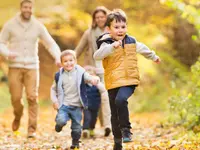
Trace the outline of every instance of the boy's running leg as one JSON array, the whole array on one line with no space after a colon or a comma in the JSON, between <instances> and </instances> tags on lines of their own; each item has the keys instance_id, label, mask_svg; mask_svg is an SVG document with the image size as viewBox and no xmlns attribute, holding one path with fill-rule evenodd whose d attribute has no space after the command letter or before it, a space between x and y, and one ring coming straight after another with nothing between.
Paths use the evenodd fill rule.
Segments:
<instances>
[{"instance_id":1,"label":"boy's running leg","mask_svg":"<svg viewBox=\"0 0 200 150\"><path fill-rule=\"evenodd\" d=\"M111 120L112 130L114 137L114 145L113 149L116 150L122 150L122 136L121 131L119 118L117 106L116 107L115 100L116 96L119 89L120 88L118 88L109 90L108 89L109 97L111 112Z\"/></svg>"},{"instance_id":2,"label":"boy's running leg","mask_svg":"<svg viewBox=\"0 0 200 150\"><path fill-rule=\"evenodd\" d=\"M67 122L70 118L69 117L69 109L68 111L69 107L70 106L67 106L63 105L59 108L58 113L55 120L56 122L55 130L58 132L60 132L62 130L63 126L65 126Z\"/></svg>"},{"instance_id":3,"label":"boy's running leg","mask_svg":"<svg viewBox=\"0 0 200 150\"><path fill-rule=\"evenodd\" d=\"M98 110L93 110L89 111L91 112L91 120L89 130L90 128L90 136L93 137L94 137L94 131L97 120L98 114Z\"/></svg>"},{"instance_id":4,"label":"boy's running leg","mask_svg":"<svg viewBox=\"0 0 200 150\"><path fill-rule=\"evenodd\" d=\"M131 126L131 124L129 120L129 116L128 103L128 98L132 95L134 91L136 86L127 86L125 87L120 87L120 89L118 91L115 101L118 109L120 124L121 129L123 138L123 142L131 142L132 140L132 133L130 132Z\"/></svg>"},{"instance_id":5,"label":"boy's running leg","mask_svg":"<svg viewBox=\"0 0 200 150\"><path fill-rule=\"evenodd\" d=\"M79 141L81 137L81 132L82 128L81 124L82 116L82 109L80 107L76 107L70 106L70 115L72 120L71 129L72 129L71 134L72 140L72 144L70 148L72 149L79 148L79 142L81 141Z\"/></svg>"},{"instance_id":6,"label":"boy's running leg","mask_svg":"<svg viewBox=\"0 0 200 150\"><path fill-rule=\"evenodd\" d=\"M83 136L82 134L83 138L89 138L89 131L91 119L91 111L88 109L84 110L83 111L83 116L84 114L83 121Z\"/></svg>"},{"instance_id":7,"label":"boy's running leg","mask_svg":"<svg viewBox=\"0 0 200 150\"><path fill-rule=\"evenodd\" d=\"M98 110L91 110L91 118L90 127L89 128L93 130L95 127L97 120L98 114Z\"/></svg>"}]
</instances>

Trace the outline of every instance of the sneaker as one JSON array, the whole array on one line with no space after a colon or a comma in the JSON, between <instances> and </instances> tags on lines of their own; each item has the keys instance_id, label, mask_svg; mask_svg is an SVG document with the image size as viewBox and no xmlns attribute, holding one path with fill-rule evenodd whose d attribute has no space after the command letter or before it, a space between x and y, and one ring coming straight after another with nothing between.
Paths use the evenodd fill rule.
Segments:
<instances>
[{"instance_id":1,"label":"sneaker","mask_svg":"<svg viewBox=\"0 0 200 150\"><path fill-rule=\"evenodd\" d=\"M56 133L57 132L63 131L62 130L63 127L56 124L55 129Z\"/></svg>"},{"instance_id":2,"label":"sneaker","mask_svg":"<svg viewBox=\"0 0 200 150\"><path fill-rule=\"evenodd\" d=\"M132 132L131 134L130 129L126 128L122 129L122 131L123 143L132 142Z\"/></svg>"},{"instance_id":3,"label":"sneaker","mask_svg":"<svg viewBox=\"0 0 200 150\"><path fill-rule=\"evenodd\" d=\"M89 130L85 129L84 129L82 134L83 138L89 138L89 134L90 134Z\"/></svg>"},{"instance_id":4,"label":"sneaker","mask_svg":"<svg viewBox=\"0 0 200 150\"><path fill-rule=\"evenodd\" d=\"M90 129L92 130L89 130L90 134L90 137L94 137L95 135L94 130Z\"/></svg>"},{"instance_id":5,"label":"sneaker","mask_svg":"<svg viewBox=\"0 0 200 150\"><path fill-rule=\"evenodd\" d=\"M21 133L17 130L18 131L13 131L14 136L19 136Z\"/></svg>"},{"instance_id":6,"label":"sneaker","mask_svg":"<svg viewBox=\"0 0 200 150\"><path fill-rule=\"evenodd\" d=\"M111 129L109 128L105 128L105 132L104 136L106 137L110 135L111 131Z\"/></svg>"},{"instance_id":7,"label":"sneaker","mask_svg":"<svg viewBox=\"0 0 200 150\"><path fill-rule=\"evenodd\" d=\"M72 140L72 144L70 148L71 149L75 150L79 150L79 141L75 140Z\"/></svg>"},{"instance_id":8,"label":"sneaker","mask_svg":"<svg viewBox=\"0 0 200 150\"><path fill-rule=\"evenodd\" d=\"M72 145L71 144L70 149L75 150L79 150L79 144L78 146L76 145Z\"/></svg>"},{"instance_id":9,"label":"sneaker","mask_svg":"<svg viewBox=\"0 0 200 150\"><path fill-rule=\"evenodd\" d=\"M13 131L17 131L19 128L20 124L20 120L17 120L15 118L12 124L12 129Z\"/></svg>"},{"instance_id":10,"label":"sneaker","mask_svg":"<svg viewBox=\"0 0 200 150\"><path fill-rule=\"evenodd\" d=\"M27 136L27 138L36 138L36 133L34 132L29 132Z\"/></svg>"}]
</instances>

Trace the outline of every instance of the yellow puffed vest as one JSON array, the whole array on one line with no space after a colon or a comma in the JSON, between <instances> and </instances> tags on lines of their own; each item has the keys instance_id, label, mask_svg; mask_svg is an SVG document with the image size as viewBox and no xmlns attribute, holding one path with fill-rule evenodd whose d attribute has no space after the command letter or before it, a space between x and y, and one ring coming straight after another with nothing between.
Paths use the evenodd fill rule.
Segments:
<instances>
[{"instance_id":1,"label":"yellow puffed vest","mask_svg":"<svg viewBox=\"0 0 200 150\"><path fill-rule=\"evenodd\" d=\"M127 35L126 35L123 41L124 45L123 47L120 47L114 50L114 52L110 55L103 59L103 66L105 70L105 74L104 75L106 88L109 90L109 89L113 89L119 87L133 85L138 85L140 81L139 77L139 73L137 64L136 47L136 43L135 39ZM105 39L104 42L106 42Z\"/></svg>"}]
</instances>

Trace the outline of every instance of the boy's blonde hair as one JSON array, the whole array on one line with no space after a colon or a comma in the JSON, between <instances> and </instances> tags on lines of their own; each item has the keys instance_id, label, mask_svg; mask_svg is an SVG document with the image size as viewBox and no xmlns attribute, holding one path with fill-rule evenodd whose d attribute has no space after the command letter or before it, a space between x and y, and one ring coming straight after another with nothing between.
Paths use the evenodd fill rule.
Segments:
<instances>
[{"instance_id":1,"label":"boy's blonde hair","mask_svg":"<svg viewBox=\"0 0 200 150\"><path fill-rule=\"evenodd\" d=\"M70 49L66 50L65 50L61 52L60 59L62 63L62 58L65 56L69 55L73 56L73 57L76 61L76 54L74 50L68 50Z\"/></svg>"}]
</instances>

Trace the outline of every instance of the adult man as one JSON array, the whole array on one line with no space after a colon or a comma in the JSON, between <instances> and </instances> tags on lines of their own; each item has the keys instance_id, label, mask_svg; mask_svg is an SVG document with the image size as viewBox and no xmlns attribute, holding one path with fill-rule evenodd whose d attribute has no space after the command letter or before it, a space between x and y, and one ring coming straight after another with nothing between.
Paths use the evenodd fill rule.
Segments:
<instances>
[{"instance_id":1,"label":"adult man","mask_svg":"<svg viewBox=\"0 0 200 150\"><path fill-rule=\"evenodd\" d=\"M15 117L12 124L12 130L17 131L20 125L20 120L22 116L23 112L23 101L22 103L23 88L25 87L26 96L28 103L28 111L29 115L28 126L28 133L27 137L32 138L36 136L37 118L38 105L37 103L39 83L39 70L38 47L38 38L45 42L48 50L56 60L56 64L59 65L60 63L59 57L60 55L60 49L52 38L49 34L44 25L42 24L32 16L33 8L33 0L21 0L20 7L20 13L6 23L3 28L0 35L0 48L5 53L1 53L5 56L9 54L5 52L15 53L17 57L12 57L9 62L9 71L8 75L9 83L9 88L11 96L11 100L14 111L14 115ZM6 45L8 42L8 48Z\"/></svg>"}]
</instances>

